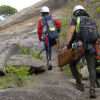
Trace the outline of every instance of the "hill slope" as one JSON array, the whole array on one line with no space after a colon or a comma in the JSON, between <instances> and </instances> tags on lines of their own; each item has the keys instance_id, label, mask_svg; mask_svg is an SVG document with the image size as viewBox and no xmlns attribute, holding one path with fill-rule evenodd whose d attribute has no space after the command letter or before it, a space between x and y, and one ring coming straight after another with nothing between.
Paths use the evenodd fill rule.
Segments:
<instances>
[{"instance_id":1,"label":"hill slope","mask_svg":"<svg viewBox=\"0 0 100 100\"><path fill-rule=\"evenodd\" d=\"M62 20L71 19L69 18L68 17L72 10L72 7L77 4L80 0L44 0L39 3L23 10L10 17L4 21L0 23L1 28L0 33L0 57L2 57L1 59L4 59L1 55L5 53L4 51L11 47L12 44L18 43L22 45L24 47L32 50L36 49L37 51L41 49L42 47L41 43L39 42L38 37L36 32L37 22L40 16L40 8L45 5L49 6L52 12L53 16ZM47 71L38 75L37 75L30 80L30 84L28 86L20 88L15 89L10 89L0 90L0 100L43 100L84 100L89 99L88 93L89 87L89 83L87 86L87 81L85 82L86 88L84 92L81 92L76 89L75 88L75 84L74 84L71 82L69 82L70 78L70 77L59 70L59 68L57 68L57 60L56 62L58 52L56 52L53 48L53 55L52 59L53 59L54 66L52 71ZM99 100L100 98L99 93L100 95L100 89L96 89L98 98L94 100ZM94 8L92 9L96 9L98 5L99 4L92 4L92 2L90 6L89 4L89 9L94 5ZM90 3L90 0L86 0L89 2L86 4ZM44 60L45 62L45 57L43 54ZM99 21L99 17L97 15L98 19ZM12 58L8 59L6 60L12 60L10 59ZM68 23L67 26L65 27L68 27Z\"/></svg>"}]
</instances>

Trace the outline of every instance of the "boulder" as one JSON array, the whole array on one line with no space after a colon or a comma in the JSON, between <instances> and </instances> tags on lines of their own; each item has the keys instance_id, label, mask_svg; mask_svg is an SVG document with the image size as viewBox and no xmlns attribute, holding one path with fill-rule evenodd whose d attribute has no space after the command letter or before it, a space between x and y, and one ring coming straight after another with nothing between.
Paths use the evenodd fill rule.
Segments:
<instances>
[{"instance_id":1,"label":"boulder","mask_svg":"<svg viewBox=\"0 0 100 100\"><path fill-rule=\"evenodd\" d=\"M17 44L12 44L10 47L6 48L7 49L3 51L0 55L0 75L4 74L6 70L5 68L6 64L8 64L12 66L25 67L30 67L30 71L33 71L33 69L35 73L39 73L44 71L48 69L47 68L46 64L42 61L32 57L32 56L20 54L18 55L14 55L18 53L16 52L20 50L19 49L16 45Z\"/></svg>"},{"instance_id":2,"label":"boulder","mask_svg":"<svg viewBox=\"0 0 100 100\"><path fill-rule=\"evenodd\" d=\"M6 47L6 50L2 50L2 53L0 55L0 75L4 74L6 70L5 71L5 66L7 61L9 58L10 57L18 51L20 49L15 45L17 44L13 44L9 47Z\"/></svg>"},{"instance_id":3,"label":"boulder","mask_svg":"<svg viewBox=\"0 0 100 100\"><path fill-rule=\"evenodd\" d=\"M8 64L12 66L25 67L31 67L31 70L34 70L35 73L37 73L45 71L47 67L45 63L42 61L32 57L33 56L20 54L18 55L14 55L8 60L6 64Z\"/></svg>"},{"instance_id":4,"label":"boulder","mask_svg":"<svg viewBox=\"0 0 100 100\"><path fill-rule=\"evenodd\" d=\"M7 57L6 54L5 55L4 53L0 55L0 75L4 74L5 73L5 69L6 57Z\"/></svg>"}]
</instances>

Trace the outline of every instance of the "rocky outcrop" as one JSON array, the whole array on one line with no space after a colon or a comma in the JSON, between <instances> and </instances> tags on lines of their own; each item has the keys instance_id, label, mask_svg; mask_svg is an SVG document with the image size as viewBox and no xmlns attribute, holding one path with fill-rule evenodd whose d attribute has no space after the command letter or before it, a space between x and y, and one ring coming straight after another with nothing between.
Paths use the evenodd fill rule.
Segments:
<instances>
[{"instance_id":1,"label":"rocky outcrop","mask_svg":"<svg viewBox=\"0 0 100 100\"><path fill-rule=\"evenodd\" d=\"M35 73L37 73L45 71L47 68L46 64L42 61L32 57L33 56L25 55L15 55L13 56L8 60L6 64L13 65L11 66L24 67L31 67L31 69L33 69Z\"/></svg>"},{"instance_id":2,"label":"rocky outcrop","mask_svg":"<svg viewBox=\"0 0 100 100\"><path fill-rule=\"evenodd\" d=\"M33 26L29 27L28 27L24 29L19 29L16 33L15 31L9 32L5 32L5 34L1 34L0 37L0 48L1 46L0 51L0 73L5 72L5 67L6 63L12 55L22 54L21 50L20 52L20 50L16 45L16 44L20 44L23 48L26 48L30 50L35 50L40 51L41 48L39 47L43 47L42 46L39 41L37 35L37 33L33 32L34 28L34 26L32 27ZM32 62L30 62L30 66L33 66L32 64L34 63ZM16 61L11 63L14 65L14 62L16 66ZM18 66L18 63L19 63L19 66L22 64L20 62L17 63ZM39 67L35 68L37 71L37 68L39 68L40 71L40 65ZM23 54L22 56L23 60L25 57L23 57ZM28 57L27 60L28 62ZM34 60L36 59L31 59ZM25 65L24 63L23 65ZM17 58L16 59L17 61ZM42 69L42 66L41 67Z\"/></svg>"},{"instance_id":3,"label":"rocky outcrop","mask_svg":"<svg viewBox=\"0 0 100 100\"><path fill-rule=\"evenodd\" d=\"M20 28L17 29L19 30L13 30L14 28L12 30L4 32L3 34L0 34L0 70L1 74L3 72L5 72L5 65L6 63L12 55L20 53L19 54L23 53L19 50L19 48L15 46L17 45L15 44L19 44L24 48L26 48L30 50L30 49L32 50L36 49L34 50L40 50L40 48L39 48L41 45L38 39L37 33L35 32L33 32L35 28L33 24L33 27L31 24L31 26Z\"/></svg>"}]
</instances>

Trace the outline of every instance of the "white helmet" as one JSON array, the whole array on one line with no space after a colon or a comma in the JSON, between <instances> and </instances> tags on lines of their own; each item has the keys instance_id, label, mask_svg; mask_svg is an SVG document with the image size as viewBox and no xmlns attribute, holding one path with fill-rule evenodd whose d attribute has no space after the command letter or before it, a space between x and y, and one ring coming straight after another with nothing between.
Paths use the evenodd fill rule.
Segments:
<instances>
[{"instance_id":1,"label":"white helmet","mask_svg":"<svg viewBox=\"0 0 100 100\"><path fill-rule=\"evenodd\" d=\"M82 5L78 5L74 7L73 12L74 13L78 10L80 9L85 10L83 6Z\"/></svg>"},{"instance_id":2,"label":"white helmet","mask_svg":"<svg viewBox=\"0 0 100 100\"><path fill-rule=\"evenodd\" d=\"M46 6L44 6L42 7L40 12L42 13L43 12L48 12L49 14L50 11L48 7Z\"/></svg>"}]
</instances>

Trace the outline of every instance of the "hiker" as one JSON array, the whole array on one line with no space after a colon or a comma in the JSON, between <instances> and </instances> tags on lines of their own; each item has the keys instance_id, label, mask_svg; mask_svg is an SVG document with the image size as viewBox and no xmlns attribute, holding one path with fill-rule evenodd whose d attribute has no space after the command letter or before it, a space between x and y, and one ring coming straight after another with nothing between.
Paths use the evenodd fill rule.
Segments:
<instances>
[{"instance_id":1,"label":"hiker","mask_svg":"<svg viewBox=\"0 0 100 100\"><path fill-rule=\"evenodd\" d=\"M52 52L51 47L57 44L56 40L58 37L58 33L60 32L61 24L58 20L54 19L52 19L52 16L50 14L50 10L47 6L43 6L41 9L40 13L41 13L42 18L40 20L39 18L38 24L38 28L37 29L39 40L43 42L43 47L46 52L47 64L48 70L52 70L52 66L51 59Z\"/></svg>"},{"instance_id":2,"label":"hiker","mask_svg":"<svg viewBox=\"0 0 100 100\"><path fill-rule=\"evenodd\" d=\"M80 43L84 48L85 52L86 53L84 53L88 68L90 80L90 89L89 94L90 92L90 98L96 98L95 87L96 75L95 64L96 60L94 54L95 50L94 52L94 45L99 36L98 33L97 27L95 23L90 17L88 13L87 13L82 5L78 5L74 7L73 12L74 17L72 19L70 23L69 31L66 38L66 43L64 48L63 49L63 53L64 53L68 50L66 49L72 48L72 47L76 42L76 45L79 41ZM80 57L79 59L71 63L70 66L71 71L76 81L76 85L77 89L81 90L79 91L84 91L84 87L81 81L79 73L76 67L76 65L79 61L82 58Z\"/></svg>"}]
</instances>

